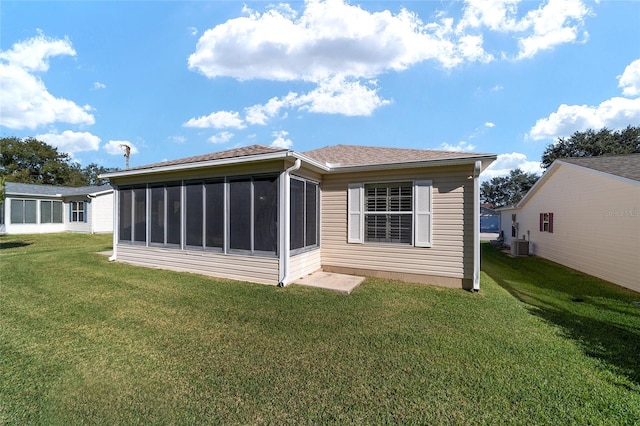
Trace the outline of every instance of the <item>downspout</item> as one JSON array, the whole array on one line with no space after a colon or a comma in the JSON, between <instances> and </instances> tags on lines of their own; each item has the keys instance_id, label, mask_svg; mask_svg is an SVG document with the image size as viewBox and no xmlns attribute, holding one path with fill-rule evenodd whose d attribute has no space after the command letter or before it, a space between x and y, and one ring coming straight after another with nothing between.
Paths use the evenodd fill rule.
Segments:
<instances>
[{"instance_id":1,"label":"downspout","mask_svg":"<svg viewBox=\"0 0 640 426\"><path fill-rule=\"evenodd\" d=\"M289 268L290 246L290 172L300 169L301 163L301 159L296 159L295 163L289 168L284 170L281 176L280 187L280 194L282 194L282 202L280 203L279 220L279 265L280 275L278 287L283 287L289 284Z\"/></svg>"},{"instance_id":2,"label":"downspout","mask_svg":"<svg viewBox=\"0 0 640 426\"><path fill-rule=\"evenodd\" d=\"M473 243L473 291L477 293L480 289L480 186L479 177L481 170L481 161L476 161L474 169L474 197L473 236L474 234Z\"/></svg>"},{"instance_id":3,"label":"downspout","mask_svg":"<svg viewBox=\"0 0 640 426\"><path fill-rule=\"evenodd\" d=\"M112 262L117 260L117 247L119 228L119 214L118 216L119 208L119 190L116 188L114 188L113 195L113 238L112 247L113 245L112 254L108 259L111 263Z\"/></svg>"},{"instance_id":4,"label":"downspout","mask_svg":"<svg viewBox=\"0 0 640 426\"><path fill-rule=\"evenodd\" d=\"M93 234L95 234L95 230L94 226L95 222L93 217L91 217L91 229L90 233ZM95 199L97 197L90 195L92 194L88 194L86 195L89 200ZM92 216L94 214L94 210L92 206L91 211ZM85 215L87 215L87 212L85 212Z\"/></svg>"}]
</instances>

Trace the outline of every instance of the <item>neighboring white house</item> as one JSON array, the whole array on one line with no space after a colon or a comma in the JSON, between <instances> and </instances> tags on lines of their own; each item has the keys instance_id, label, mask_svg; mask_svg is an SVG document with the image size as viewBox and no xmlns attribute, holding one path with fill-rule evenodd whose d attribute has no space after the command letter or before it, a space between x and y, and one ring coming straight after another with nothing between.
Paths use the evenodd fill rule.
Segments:
<instances>
[{"instance_id":1,"label":"neighboring white house","mask_svg":"<svg viewBox=\"0 0 640 426\"><path fill-rule=\"evenodd\" d=\"M426 150L339 145L301 153L290 150L255 145L205 155L143 166L106 174L116 191L115 204L114 260L268 284L286 285L317 270L363 275L471 289L479 289L480 257L480 236L479 174L495 159L496 155Z\"/></svg>"},{"instance_id":2,"label":"neighboring white house","mask_svg":"<svg viewBox=\"0 0 640 426\"><path fill-rule=\"evenodd\" d=\"M640 154L598 157L568 158L556 160L520 202L514 207L501 209L501 227L505 244L511 246L513 239L528 240L530 253L640 292Z\"/></svg>"},{"instance_id":3,"label":"neighboring white house","mask_svg":"<svg viewBox=\"0 0 640 426\"><path fill-rule=\"evenodd\" d=\"M8 182L5 185L5 201L0 203L0 234L20 234L65 232L108 233L113 232L113 189L110 185L81 187L77 188L59 186L28 184Z\"/></svg>"}]
</instances>

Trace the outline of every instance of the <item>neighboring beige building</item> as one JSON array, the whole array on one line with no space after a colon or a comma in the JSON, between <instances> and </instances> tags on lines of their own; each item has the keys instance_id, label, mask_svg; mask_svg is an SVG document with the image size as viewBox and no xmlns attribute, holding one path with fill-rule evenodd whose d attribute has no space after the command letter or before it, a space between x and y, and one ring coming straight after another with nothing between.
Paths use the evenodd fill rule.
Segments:
<instances>
[{"instance_id":1,"label":"neighboring beige building","mask_svg":"<svg viewBox=\"0 0 640 426\"><path fill-rule=\"evenodd\" d=\"M514 238L529 240L529 252L583 272L640 292L640 154L616 156L557 159L516 207L501 209L501 227L505 243L510 246Z\"/></svg>"},{"instance_id":2,"label":"neighboring beige building","mask_svg":"<svg viewBox=\"0 0 640 426\"><path fill-rule=\"evenodd\" d=\"M348 273L479 290L480 247L479 232L479 174L495 159L494 155L425 150L338 145L301 153L290 150L254 145L248 147L134 168L105 175L115 188L114 260L147 266L194 272L215 276L283 286L317 270Z\"/></svg>"},{"instance_id":3,"label":"neighboring beige building","mask_svg":"<svg viewBox=\"0 0 640 426\"><path fill-rule=\"evenodd\" d=\"M99 186L69 187L38 184L30 184L7 182L5 186L5 201L0 203L0 234L29 234L67 232L94 233L113 233L113 188L108 185Z\"/></svg>"}]
</instances>

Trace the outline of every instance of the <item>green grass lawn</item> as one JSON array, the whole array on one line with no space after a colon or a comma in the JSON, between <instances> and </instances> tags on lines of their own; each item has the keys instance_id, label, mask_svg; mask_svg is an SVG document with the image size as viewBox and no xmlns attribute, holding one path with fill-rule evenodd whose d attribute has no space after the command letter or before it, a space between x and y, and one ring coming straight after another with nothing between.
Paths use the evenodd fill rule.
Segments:
<instances>
[{"instance_id":1,"label":"green grass lawn","mask_svg":"<svg viewBox=\"0 0 640 426\"><path fill-rule=\"evenodd\" d=\"M112 263L96 252L110 248L111 236L62 234L43 236L0 236L0 424L203 424L319 423L522 424L638 424L640 417L640 309L633 304L640 296L540 259L511 259L483 244L482 292L478 293L370 279L349 296L297 286L279 288Z\"/></svg>"}]
</instances>

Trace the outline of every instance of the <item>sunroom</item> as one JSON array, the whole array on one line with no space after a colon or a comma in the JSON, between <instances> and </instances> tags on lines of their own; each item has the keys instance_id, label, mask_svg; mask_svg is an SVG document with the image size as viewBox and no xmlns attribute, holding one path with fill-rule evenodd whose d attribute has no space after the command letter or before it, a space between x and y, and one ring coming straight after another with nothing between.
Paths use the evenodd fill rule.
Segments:
<instances>
[{"instance_id":1,"label":"sunroom","mask_svg":"<svg viewBox=\"0 0 640 426\"><path fill-rule=\"evenodd\" d=\"M114 252L111 259L139 265L199 273L218 277L283 286L318 270L346 273L469 288L476 285L479 274L479 225L474 218L474 209L478 207L478 178L480 171L496 158L492 155L422 150L338 145L304 153L258 145L149 165L107 174L116 192L114 211Z\"/></svg>"}]
</instances>

